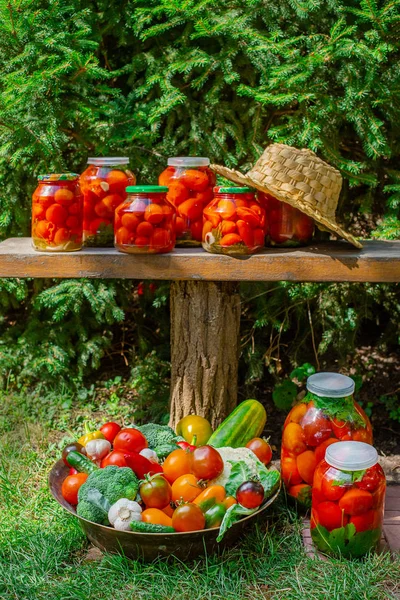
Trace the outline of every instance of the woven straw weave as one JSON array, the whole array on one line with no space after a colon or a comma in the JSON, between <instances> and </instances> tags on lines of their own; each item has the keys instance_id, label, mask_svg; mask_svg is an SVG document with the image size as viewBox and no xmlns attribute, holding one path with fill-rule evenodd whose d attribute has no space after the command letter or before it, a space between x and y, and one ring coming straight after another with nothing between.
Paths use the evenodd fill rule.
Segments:
<instances>
[{"instance_id":1,"label":"woven straw weave","mask_svg":"<svg viewBox=\"0 0 400 600\"><path fill-rule=\"evenodd\" d=\"M234 182L253 187L270 194L276 198L297 208L315 220L319 228L329 230L344 238L357 247L362 248L361 244L350 234L344 231L336 222L335 214L342 184L342 178L339 172L307 149L300 150L283 144L273 144L267 147L252 169L245 175L237 171L216 165L210 167L217 173Z\"/></svg>"}]
</instances>

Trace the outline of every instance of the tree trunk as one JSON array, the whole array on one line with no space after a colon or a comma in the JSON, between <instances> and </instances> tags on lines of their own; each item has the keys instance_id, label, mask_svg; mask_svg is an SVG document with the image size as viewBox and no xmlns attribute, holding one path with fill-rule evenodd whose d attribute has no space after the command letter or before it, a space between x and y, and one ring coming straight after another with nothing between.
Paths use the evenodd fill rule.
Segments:
<instances>
[{"instance_id":1,"label":"tree trunk","mask_svg":"<svg viewBox=\"0 0 400 600\"><path fill-rule=\"evenodd\" d=\"M215 428L233 409L237 402L237 380L239 349L240 301L237 284L229 282L177 281L171 283L171 392L170 425L174 426L184 415L195 414L206 417Z\"/></svg>"}]
</instances>

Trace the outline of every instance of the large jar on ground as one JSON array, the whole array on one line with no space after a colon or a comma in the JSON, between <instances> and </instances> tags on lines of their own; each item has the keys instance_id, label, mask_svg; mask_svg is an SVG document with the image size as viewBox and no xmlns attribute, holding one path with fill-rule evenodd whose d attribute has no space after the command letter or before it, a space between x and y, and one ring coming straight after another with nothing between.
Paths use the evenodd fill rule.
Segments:
<instances>
[{"instance_id":1,"label":"large jar on ground","mask_svg":"<svg viewBox=\"0 0 400 600\"><path fill-rule=\"evenodd\" d=\"M213 253L233 255L249 255L257 252L264 247L265 211L256 200L254 191L246 187L215 187L214 192L214 197L210 204L204 209L203 240L203 248L209 252Z\"/></svg>"},{"instance_id":2,"label":"large jar on ground","mask_svg":"<svg viewBox=\"0 0 400 600\"><path fill-rule=\"evenodd\" d=\"M266 210L266 246L291 247L301 246L309 244L312 240L314 229L314 220L296 208L284 202L282 202L270 195L262 192L258 192L258 199L260 203Z\"/></svg>"},{"instance_id":3,"label":"large jar on ground","mask_svg":"<svg viewBox=\"0 0 400 600\"><path fill-rule=\"evenodd\" d=\"M382 468L378 463L378 454L373 446L360 442L346 441L329 446L324 459L316 468L312 493L311 534L315 546L324 553L347 557L361 557L378 546L381 538L384 509L384 501L386 485L385 476Z\"/></svg>"},{"instance_id":4,"label":"large jar on ground","mask_svg":"<svg viewBox=\"0 0 400 600\"><path fill-rule=\"evenodd\" d=\"M88 166L79 179L84 198L83 211L83 236L84 246L103 247L109 247L113 245L114 233L114 219L115 209L127 198L126 187L136 183L136 176L128 169L129 157L99 157L88 159Z\"/></svg>"},{"instance_id":5,"label":"large jar on ground","mask_svg":"<svg viewBox=\"0 0 400 600\"><path fill-rule=\"evenodd\" d=\"M82 196L78 181L79 175L74 173L64 173L62 174L47 174L38 176L38 185L32 197L32 241L34 249L42 251L70 252L80 250L82 246Z\"/></svg>"},{"instance_id":6,"label":"large jar on ground","mask_svg":"<svg viewBox=\"0 0 400 600\"><path fill-rule=\"evenodd\" d=\"M126 188L128 198L116 208L115 221L115 247L122 252L131 253L149 253L153 254L170 252L174 247L176 238L175 229L176 209L167 199L168 188L164 186L130 186Z\"/></svg>"},{"instance_id":7,"label":"large jar on ground","mask_svg":"<svg viewBox=\"0 0 400 600\"><path fill-rule=\"evenodd\" d=\"M173 157L168 159L168 167L160 174L158 184L169 188L167 198L177 208L176 229L176 245L185 247L200 246L202 241L203 210L213 198L213 189L216 179L215 175L209 167L210 162L208 158L202 157Z\"/></svg>"},{"instance_id":8,"label":"large jar on ground","mask_svg":"<svg viewBox=\"0 0 400 600\"><path fill-rule=\"evenodd\" d=\"M296 499L300 504L306 507L310 507L312 485L315 469L319 462L324 459L326 449L331 445L341 441L361 441L372 445L372 428L368 417L362 409L354 400L353 395L355 387L354 381L349 377L336 373L316 373L307 379L307 393L301 402L294 406L289 413L284 424L282 439L281 462L282 477L289 495Z\"/></svg>"}]
</instances>

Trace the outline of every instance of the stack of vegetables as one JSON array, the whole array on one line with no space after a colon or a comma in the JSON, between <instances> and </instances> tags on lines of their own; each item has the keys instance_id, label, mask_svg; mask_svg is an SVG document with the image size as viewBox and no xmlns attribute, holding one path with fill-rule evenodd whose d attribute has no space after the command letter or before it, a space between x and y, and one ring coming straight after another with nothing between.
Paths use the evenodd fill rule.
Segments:
<instances>
[{"instance_id":1,"label":"stack of vegetables","mask_svg":"<svg viewBox=\"0 0 400 600\"><path fill-rule=\"evenodd\" d=\"M150 424L121 428L116 422L107 423L95 432L86 427L86 432L78 441L68 445L63 452L63 461L71 470L62 485L62 494L65 500L76 507L77 514L84 519L125 531L156 533L188 532L220 527L218 540L222 539L227 529L242 517L253 514L279 488L280 476L279 471L267 467L272 457L272 451L267 441L259 437L266 422L265 408L255 400L247 400L239 405L214 433L206 419L196 415L184 417L178 424L176 433L168 426Z\"/></svg>"}]
</instances>

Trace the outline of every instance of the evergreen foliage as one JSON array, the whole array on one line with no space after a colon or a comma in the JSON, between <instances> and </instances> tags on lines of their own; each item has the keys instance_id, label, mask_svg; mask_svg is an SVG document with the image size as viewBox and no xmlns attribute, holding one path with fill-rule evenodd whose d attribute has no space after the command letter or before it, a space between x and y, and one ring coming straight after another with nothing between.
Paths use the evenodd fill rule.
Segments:
<instances>
[{"instance_id":1,"label":"evergreen foliage","mask_svg":"<svg viewBox=\"0 0 400 600\"><path fill-rule=\"evenodd\" d=\"M65 170L82 172L88 155L128 155L139 182L153 183L171 155L208 155L213 161L247 170L270 140L312 149L341 170L345 180L338 217L355 232L392 239L399 236L400 178L400 106L398 99L400 80L400 0L199 0L123 0L111 2L104 0L0 0L0 237L29 235L30 199L38 173ZM24 282L0 280L0 369L6 380L11 372L24 381L81 379L99 366L102 359L125 335L124 317L131 324L134 283L71 281ZM244 346L250 366L259 370L270 340L286 340L285 349L295 364L307 357L313 345L320 353L330 349L342 356L353 348L362 324L372 322L372 312L381 311L386 322L398 323L398 292L390 286L345 286L284 283L263 287L259 301L245 304L246 339L256 338L255 346ZM135 339L129 355L145 354L165 338L149 334L143 321L151 305L151 318L167 322L165 289L153 299L135 301ZM387 327L390 341L398 332L397 327Z\"/></svg>"}]
</instances>

